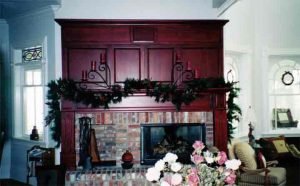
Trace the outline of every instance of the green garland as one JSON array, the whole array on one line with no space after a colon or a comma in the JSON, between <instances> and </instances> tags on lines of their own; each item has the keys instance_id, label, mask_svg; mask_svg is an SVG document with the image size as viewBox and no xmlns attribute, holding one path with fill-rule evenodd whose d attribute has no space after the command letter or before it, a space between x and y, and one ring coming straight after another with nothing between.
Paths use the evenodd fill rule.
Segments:
<instances>
[{"instance_id":1,"label":"green garland","mask_svg":"<svg viewBox=\"0 0 300 186\"><path fill-rule=\"evenodd\" d=\"M57 146L60 146L61 132L61 121L60 102L61 98L78 103L82 103L85 105L95 108L104 107L102 108L108 109L111 103L117 103L121 102L123 98L127 97L135 92L143 90L145 91L147 96L154 97L156 102L160 102L163 103L170 100L177 110L180 110L182 104L188 105L201 95L198 93L209 88L227 88L230 90L227 102L228 133L229 141L232 137L233 129L232 124L233 120L239 120L239 116L241 115L241 111L238 105L233 102L238 95L239 89L233 87L234 83L226 83L223 78L202 78L190 81L184 84L184 86L179 88L176 84L165 84L147 79L143 80L127 79L125 80L123 90L120 85L113 85L109 91L96 91L80 88L75 81L68 79L60 79L51 81L48 85L49 90L47 96L48 102L46 103L49 107L49 112L45 119L46 121L46 125L51 125L52 136L53 140L57 142Z\"/></svg>"}]
</instances>

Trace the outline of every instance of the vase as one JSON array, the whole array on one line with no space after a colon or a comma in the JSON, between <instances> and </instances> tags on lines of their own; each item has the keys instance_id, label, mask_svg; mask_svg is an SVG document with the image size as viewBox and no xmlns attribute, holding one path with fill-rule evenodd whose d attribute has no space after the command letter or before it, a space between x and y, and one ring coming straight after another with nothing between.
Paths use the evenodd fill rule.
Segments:
<instances>
[{"instance_id":1,"label":"vase","mask_svg":"<svg viewBox=\"0 0 300 186\"><path fill-rule=\"evenodd\" d=\"M133 157L132 153L128 150L126 150L126 152L122 155L122 159L123 163L121 164L123 169L128 169L132 168L133 164Z\"/></svg>"}]
</instances>

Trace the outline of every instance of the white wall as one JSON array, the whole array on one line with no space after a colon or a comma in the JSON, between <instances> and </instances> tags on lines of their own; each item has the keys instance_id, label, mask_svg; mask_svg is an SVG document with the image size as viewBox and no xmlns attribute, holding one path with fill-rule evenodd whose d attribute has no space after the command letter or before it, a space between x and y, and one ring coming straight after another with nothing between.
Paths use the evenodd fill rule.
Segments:
<instances>
[{"instance_id":1,"label":"white wall","mask_svg":"<svg viewBox=\"0 0 300 186\"><path fill-rule=\"evenodd\" d=\"M60 10L56 13L56 18L90 19L208 19L216 17L215 11L212 7L212 0L83 0L62 0L62 6Z\"/></svg>"},{"instance_id":2,"label":"white wall","mask_svg":"<svg viewBox=\"0 0 300 186\"><path fill-rule=\"evenodd\" d=\"M300 31L300 10L300 0L240 0L233 5L219 17L223 19L230 19L229 23L225 25L224 38L224 50L229 50L246 51L250 57L250 68L247 68L239 74L246 74L250 71L251 76L248 82L252 89L249 93L252 101L250 103L255 109L257 117L257 125L254 133L258 136L266 134L272 134L270 121L268 117L268 86L267 82L268 70L268 62L265 51L282 49L281 50L292 50L294 51L300 48L300 39L299 35ZM299 131L293 131L294 135L299 136ZM273 132L276 136L279 132Z\"/></svg>"},{"instance_id":3,"label":"white wall","mask_svg":"<svg viewBox=\"0 0 300 186\"><path fill-rule=\"evenodd\" d=\"M9 99L2 99L7 97L9 98L11 94L9 89L10 85L10 66L5 64L9 64L9 32L8 25L6 21L0 19L0 76L1 80L0 87L1 88L0 93L0 104L1 102L0 109L1 109L0 114L0 123L1 129L5 129L6 134L6 138L3 151L1 165L0 174L0 178L7 178L11 175L9 173L10 167L10 141L8 136L10 135L11 128L8 126L11 126L10 118L11 108L11 103Z\"/></svg>"},{"instance_id":4,"label":"white wall","mask_svg":"<svg viewBox=\"0 0 300 186\"><path fill-rule=\"evenodd\" d=\"M46 61L45 68L47 72L46 75L46 83L55 78L57 73L61 75L61 72L56 72L56 66L55 41L56 43L55 34L55 25L53 9L49 6L48 8L34 12L24 15L19 16L8 20L9 26L11 52L15 49L21 49L25 48L39 45L44 44L44 50L46 50ZM25 182L27 173L26 162L26 151L34 145L38 144L39 145L49 147L53 147L55 145L51 139L50 134L47 126L45 134L45 142L39 143L22 139L12 139L11 146L11 178ZM14 118L19 116L12 115L12 123ZM13 74L10 81L13 82ZM8 62L8 66L14 67L12 66Z\"/></svg>"},{"instance_id":5,"label":"white wall","mask_svg":"<svg viewBox=\"0 0 300 186\"><path fill-rule=\"evenodd\" d=\"M300 10L300 0L255 0L257 5L254 10L255 10L254 14L256 30L256 41L264 46L271 48L298 48L300 45L300 39L299 35L300 31Z\"/></svg>"},{"instance_id":6,"label":"white wall","mask_svg":"<svg viewBox=\"0 0 300 186\"><path fill-rule=\"evenodd\" d=\"M270 119L268 96L268 83L267 79L269 66L268 67L269 60L268 51L280 50L284 50L288 52L296 50L300 51L300 39L299 35L300 31L300 23L299 19L300 15L300 0L288 0L284 1L278 0L266 0L262 1L256 0L256 3L261 5L255 8L254 16L255 30L255 42L254 63L257 68L256 69L257 75L255 80L262 83L254 85L258 91L252 93L256 98L257 112L266 114L260 115L260 119L262 135L269 135L273 133L277 136L281 134L295 136L300 136L300 130L280 131L282 132L271 131L270 124ZM300 55L299 51L297 55Z\"/></svg>"}]
</instances>

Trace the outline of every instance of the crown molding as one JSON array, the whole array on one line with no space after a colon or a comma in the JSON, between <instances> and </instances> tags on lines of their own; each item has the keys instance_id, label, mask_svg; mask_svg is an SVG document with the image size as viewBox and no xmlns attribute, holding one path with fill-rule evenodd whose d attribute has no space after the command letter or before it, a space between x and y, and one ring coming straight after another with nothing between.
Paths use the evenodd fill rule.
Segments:
<instances>
[{"instance_id":1,"label":"crown molding","mask_svg":"<svg viewBox=\"0 0 300 186\"><path fill-rule=\"evenodd\" d=\"M60 5L48 5L50 6L45 6L45 7L22 13L10 18L8 18L8 22L18 20L16 19L24 18L28 18L37 17L41 15L49 14L54 16L54 12L56 11L58 11L56 10L60 8Z\"/></svg>"}]
</instances>

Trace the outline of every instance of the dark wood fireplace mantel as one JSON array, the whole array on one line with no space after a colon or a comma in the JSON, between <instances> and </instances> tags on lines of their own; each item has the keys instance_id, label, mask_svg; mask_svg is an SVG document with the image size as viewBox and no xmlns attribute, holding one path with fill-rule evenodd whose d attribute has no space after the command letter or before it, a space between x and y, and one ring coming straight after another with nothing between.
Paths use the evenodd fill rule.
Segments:
<instances>
[{"instance_id":1,"label":"dark wood fireplace mantel","mask_svg":"<svg viewBox=\"0 0 300 186\"><path fill-rule=\"evenodd\" d=\"M156 81L167 82L172 82L171 72L171 68L178 55L185 64L188 60L193 69L199 69L199 78L218 77L223 77L223 27L227 21L225 20L72 20L58 19L57 21L61 26L62 32L63 78L70 78L76 81L81 81L82 75L82 70L90 69L91 61L99 61L100 54L105 54L107 63L111 70L111 83L122 83L127 78L143 79L148 78ZM98 112L142 111L146 112L159 111L175 111L174 106L169 103L157 103L152 99L140 93L125 99L120 104L112 105L109 110L97 109L92 109L83 105L79 105L66 101L62 101L62 138L61 161L67 168L71 169L76 167L75 141L75 113L80 112ZM203 96L188 106L183 106L183 111L212 111L214 119L214 144L223 151L227 148L226 90L224 89L212 89L202 92Z\"/></svg>"}]
</instances>

